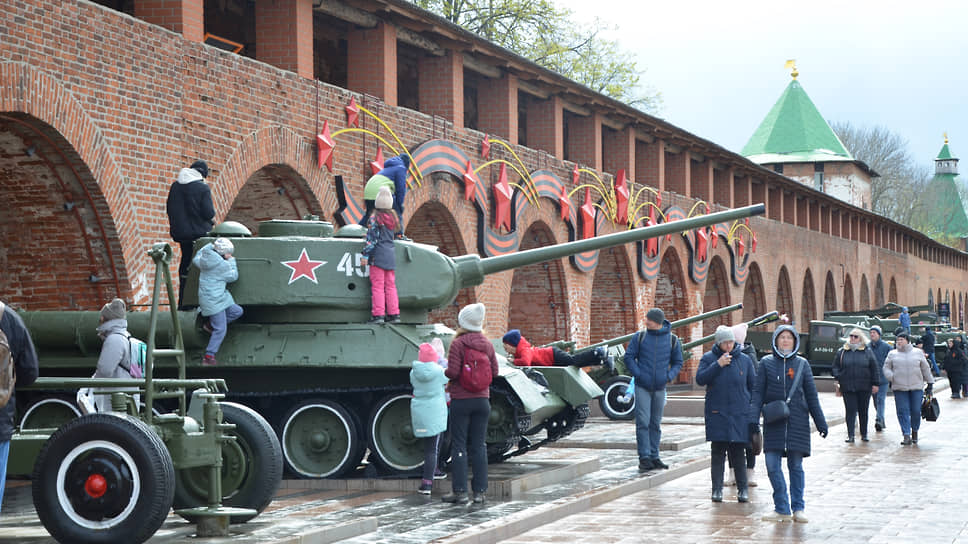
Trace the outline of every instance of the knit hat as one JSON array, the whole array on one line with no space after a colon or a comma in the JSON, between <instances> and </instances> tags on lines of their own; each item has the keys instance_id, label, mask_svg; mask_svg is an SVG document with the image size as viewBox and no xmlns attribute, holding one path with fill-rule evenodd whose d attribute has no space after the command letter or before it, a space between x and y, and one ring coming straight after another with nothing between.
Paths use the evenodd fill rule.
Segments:
<instances>
[{"instance_id":1,"label":"knit hat","mask_svg":"<svg viewBox=\"0 0 968 544\"><path fill-rule=\"evenodd\" d=\"M124 301L118 298L116 298L104 305L100 311L100 316L104 321L108 321L118 319L126 319L126 307Z\"/></svg>"},{"instance_id":2,"label":"knit hat","mask_svg":"<svg viewBox=\"0 0 968 544\"><path fill-rule=\"evenodd\" d=\"M485 314L485 306L480 303L476 303L468 305L461 309L458 315L458 323L460 327L469 331L478 332L482 331Z\"/></svg>"},{"instance_id":3,"label":"knit hat","mask_svg":"<svg viewBox=\"0 0 968 544\"><path fill-rule=\"evenodd\" d=\"M388 186L382 186L379 190L374 203L376 209L390 209L393 204L393 196Z\"/></svg>"},{"instance_id":4,"label":"knit hat","mask_svg":"<svg viewBox=\"0 0 968 544\"><path fill-rule=\"evenodd\" d=\"M647 312L646 316L647 320L651 321L658 324L663 324L665 320L665 316L663 311L658 308L652 308Z\"/></svg>"},{"instance_id":5,"label":"knit hat","mask_svg":"<svg viewBox=\"0 0 968 544\"><path fill-rule=\"evenodd\" d=\"M502 339L503 343L511 345L517 347L522 337L520 331L517 329L512 329L505 334Z\"/></svg>"},{"instance_id":6,"label":"knit hat","mask_svg":"<svg viewBox=\"0 0 968 544\"><path fill-rule=\"evenodd\" d=\"M736 343L741 345L744 344L747 336L748 326L745 322L731 327Z\"/></svg>"},{"instance_id":7,"label":"knit hat","mask_svg":"<svg viewBox=\"0 0 968 544\"><path fill-rule=\"evenodd\" d=\"M422 343L419 347L418 360L422 362L435 362L439 359L436 351L433 346L429 343Z\"/></svg>"},{"instance_id":8,"label":"knit hat","mask_svg":"<svg viewBox=\"0 0 968 544\"><path fill-rule=\"evenodd\" d=\"M200 173L203 178L207 178L209 173L209 169L206 162L202 160L198 160L191 164L190 168L194 169Z\"/></svg>"},{"instance_id":9,"label":"knit hat","mask_svg":"<svg viewBox=\"0 0 968 544\"><path fill-rule=\"evenodd\" d=\"M735 337L732 328L724 325L719 325L715 332L714 343L718 345L724 342L731 341L735 341Z\"/></svg>"},{"instance_id":10,"label":"knit hat","mask_svg":"<svg viewBox=\"0 0 968 544\"><path fill-rule=\"evenodd\" d=\"M883 332L881 327L879 325L875 325L870 328L871 331L876 331L879 335L883 336Z\"/></svg>"},{"instance_id":11,"label":"knit hat","mask_svg":"<svg viewBox=\"0 0 968 544\"><path fill-rule=\"evenodd\" d=\"M214 251L222 256L233 253L234 251L234 246L231 241L226 238L218 238L212 243Z\"/></svg>"}]
</instances>

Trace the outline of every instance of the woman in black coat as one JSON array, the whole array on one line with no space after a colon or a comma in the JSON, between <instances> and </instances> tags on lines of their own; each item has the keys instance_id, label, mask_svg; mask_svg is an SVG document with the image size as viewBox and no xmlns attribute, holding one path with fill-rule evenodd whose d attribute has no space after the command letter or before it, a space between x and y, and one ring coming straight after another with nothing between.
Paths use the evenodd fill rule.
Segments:
<instances>
[{"instance_id":1,"label":"woman in black coat","mask_svg":"<svg viewBox=\"0 0 968 544\"><path fill-rule=\"evenodd\" d=\"M859 414L861 441L868 442L868 413L871 396L878 392L881 375L873 351L868 347L869 339L864 331L855 327L849 333L847 340L835 356L831 374L838 382L845 406L848 436L845 442L855 443L855 422Z\"/></svg>"},{"instance_id":2,"label":"woman in black coat","mask_svg":"<svg viewBox=\"0 0 968 544\"><path fill-rule=\"evenodd\" d=\"M964 383L964 376L966 361L965 347L960 338L952 339L946 340L947 346L947 352L942 363L947 375L949 381L952 399L961 398L961 384Z\"/></svg>"}]
</instances>

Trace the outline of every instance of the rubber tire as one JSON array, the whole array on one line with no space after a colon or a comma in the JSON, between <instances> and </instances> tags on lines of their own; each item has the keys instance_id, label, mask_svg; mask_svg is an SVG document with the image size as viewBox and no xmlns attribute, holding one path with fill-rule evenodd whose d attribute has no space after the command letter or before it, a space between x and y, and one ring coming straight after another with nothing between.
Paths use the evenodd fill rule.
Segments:
<instances>
[{"instance_id":1,"label":"rubber tire","mask_svg":"<svg viewBox=\"0 0 968 544\"><path fill-rule=\"evenodd\" d=\"M32 492L34 505L39 519L46 529L57 541L86 544L110 544L122 542L139 544L149 539L163 524L171 508L175 486L173 464L169 453L160 437L146 423L127 415L89 414L68 422L52 434L41 450L34 465ZM58 475L65 458L76 448L88 446L91 451L104 450L129 456L136 470L140 491L131 510L115 523L102 528L85 527L72 518L60 500L68 498L58 493ZM107 442L101 447L95 442ZM74 515L80 517L75 510Z\"/></svg>"},{"instance_id":2,"label":"rubber tire","mask_svg":"<svg viewBox=\"0 0 968 544\"><path fill-rule=\"evenodd\" d=\"M415 437L411 433L408 439L412 438L415 443L413 447L419 450L419 455L414 456L414 464L401 466L386 458L380 451L377 442L375 427L378 423L377 418L383 415L383 409L388 403L393 402L398 404L405 401L409 416L409 400L412 396L408 393L392 393L378 400L369 417L366 429L367 443L371 453L369 459L387 473L394 474L409 473L417 470L423 466L424 460L422 439ZM409 429L410 421L408 416L407 425ZM404 434L408 431L400 431Z\"/></svg>"},{"instance_id":3,"label":"rubber tire","mask_svg":"<svg viewBox=\"0 0 968 544\"><path fill-rule=\"evenodd\" d=\"M317 405L329 409L342 420L348 432L349 452L334 469L324 475L317 476L303 473L295 468L284 451L283 456L286 472L299 479L328 478L338 478L359 466L366 449L366 443L361 437L359 422L350 409L333 400L317 399L305 400L293 406L284 417L279 427L279 439L284 449L286 437L287 426L291 418L299 411L308 406Z\"/></svg>"},{"instance_id":4,"label":"rubber tire","mask_svg":"<svg viewBox=\"0 0 968 544\"><path fill-rule=\"evenodd\" d=\"M604 393L599 399L600 408L604 415L613 420L630 420L634 419L634 397L631 405L626 412L621 409L620 406L612 403L617 403L617 397L625 394L625 390L631 381L631 377L620 375L612 378L604 383L602 387Z\"/></svg>"},{"instance_id":5,"label":"rubber tire","mask_svg":"<svg viewBox=\"0 0 968 544\"><path fill-rule=\"evenodd\" d=\"M230 522L234 524L244 523L254 518L268 506L281 482L283 466L281 447L273 429L262 416L247 406L230 402L222 402L223 422L237 425L236 429L227 433L236 436L236 443L246 457L245 475L241 484L234 489L223 489L222 506L255 509L258 514L247 516L230 516ZM184 483L186 478L199 478L202 482L201 487L207 489L209 467L176 470L176 484L173 503L175 509L191 508L208 504L207 491L203 494ZM195 524L195 516L181 516ZM232 448L233 444L227 444L222 448ZM227 467L223 464L223 473Z\"/></svg>"}]
</instances>

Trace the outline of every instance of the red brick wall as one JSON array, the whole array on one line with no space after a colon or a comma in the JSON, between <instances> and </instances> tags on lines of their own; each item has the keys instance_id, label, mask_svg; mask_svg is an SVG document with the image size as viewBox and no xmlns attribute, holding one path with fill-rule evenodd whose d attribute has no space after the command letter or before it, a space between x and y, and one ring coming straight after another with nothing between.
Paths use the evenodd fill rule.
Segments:
<instances>
[{"instance_id":1,"label":"red brick wall","mask_svg":"<svg viewBox=\"0 0 968 544\"><path fill-rule=\"evenodd\" d=\"M519 329L526 338L534 345L545 344L568 336L569 303L564 274L565 259L546 263L530 265L514 270L508 312L508 329ZM557 242L548 227L542 223L535 223L528 228L523 237L521 246L522 250L551 245ZM501 335L505 331L491 330L493 336Z\"/></svg>"},{"instance_id":2,"label":"red brick wall","mask_svg":"<svg viewBox=\"0 0 968 544\"><path fill-rule=\"evenodd\" d=\"M728 275L722 258L716 254L710 261L703 300L703 307L706 311L724 307L731 304L729 296L730 292ZM703 321L702 326L702 335L707 336L713 334L719 325L732 325L732 312ZM708 349L712 344L707 344L703 349Z\"/></svg>"},{"instance_id":3,"label":"red brick wall","mask_svg":"<svg viewBox=\"0 0 968 544\"><path fill-rule=\"evenodd\" d=\"M665 190L682 195L686 195L689 162L688 153L684 152L676 153L671 153L667 151L665 154Z\"/></svg>"},{"instance_id":4,"label":"red brick wall","mask_svg":"<svg viewBox=\"0 0 968 544\"><path fill-rule=\"evenodd\" d=\"M593 295L589 305L592 317L589 328L589 343L625 335L636 330L636 311L633 292L634 283L629 258L624 248L618 247L600 251L599 264L594 272Z\"/></svg>"},{"instance_id":5,"label":"red brick wall","mask_svg":"<svg viewBox=\"0 0 968 544\"><path fill-rule=\"evenodd\" d=\"M419 83L419 99L421 110L431 115L440 115L452 123L462 123L464 115L463 100L463 68L461 55L449 52L441 57L426 55L420 58L419 63L420 70Z\"/></svg>"},{"instance_id":6,"label":"red brick wall","mask_svg":"<svg viewBox=\"0 0 968 544\"><path fill-rule=\"evenodd\" d=\"M590 168L598 170L602 170L602 146L600 114L594 113L588 116L569 115L567 146L565 150L565 156L571 161Z\"/></svg>"},{"instance_id":7,"label":"red brick wall","mask_svg":"<svg viewBox=\"0 0 968 544\"><path fill-rule=\"evenodd\" d=\"M135 17L183 35L186 39L198 42L202 41L204 34L204 0L139 0L134 3L134 11Z\"/></svg>"},{"instance_id":8,"label":"red brick wall","mask_svg":"<svg viewBox=\"0 0 968 544\"><path fill-rule=\"evenodd\" d=\"M313 78L313 16L311 0L257 0L255 9L256 31L256 57L260 60L286 70L291 70L306 78Z\"/></svg>"},{"instance_id":9,"label":"red brick wall","mask_svg":"<svg viewBox=\"0 0 968 544\"><path fill-rule=\"evenodd\" d=\"M396 72L397 66L396 27L381 22L375 29L361 29L348 33L348 87L361 93L374 95L393 107L397 102L397 83Z\"/></svg>"},{"instance_id":10,"label":"red brick wall","mask_svg":"<svg viewBox=\"0 0 968 544\"><path fill-rule=\"evenodd\" d=\"M528 123L527 132L527 141L532 149L542 150L556 157L562 157L564 153L563 144L563 112L561 106L561 99L555 95L544 100L536 98L529 99L527 114Z\"/></svg>"},{"instance_id":11,"label":"red brick wall","mask_svg":"<svg viewBox=\"0 0 968 544\"><path fill-rule=\"evenodd\" d=\"M517 104L518 96L517 78L512 75L506 75L502 78L488 80L488 84L479 88L478 93L479 114L478 119L479 128L482 132L499 137L512 144L517 144L518 128Z\"/></svg>"}]
</instances>

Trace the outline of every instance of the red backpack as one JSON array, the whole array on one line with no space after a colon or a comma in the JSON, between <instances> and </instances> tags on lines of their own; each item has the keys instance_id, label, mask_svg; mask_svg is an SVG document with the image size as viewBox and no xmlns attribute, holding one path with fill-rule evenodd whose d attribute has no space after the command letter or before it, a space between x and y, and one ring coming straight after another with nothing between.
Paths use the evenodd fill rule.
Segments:
<instances>
[{"instance_id":1,"label":"red backpack","mask_svg":"<svg viewBox=\"0 0 968 544\"><path fill-rule=\"evenodd\" d=\"M469 392L474 393L482 392L490 386L492 379L491 364L486 354L480 351L470 348L466 348L464 352L464 360L462 364L462 369L459 378L459 382L464 389Z\"/></svg>"}]
</instances>

